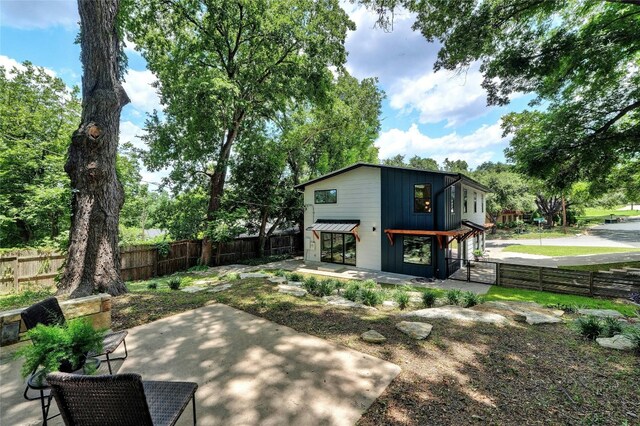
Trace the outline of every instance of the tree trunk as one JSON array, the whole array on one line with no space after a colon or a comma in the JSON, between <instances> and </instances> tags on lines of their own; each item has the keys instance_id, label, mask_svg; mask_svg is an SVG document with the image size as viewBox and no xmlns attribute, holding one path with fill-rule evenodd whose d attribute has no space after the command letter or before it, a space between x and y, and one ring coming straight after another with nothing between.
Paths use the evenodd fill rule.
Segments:
<instances>
[{"instance_id":1,"label":"tree trunk","mask_svg":"<svg viewBox=\"0 0 640 426\"><path fill-rule=\"evenodd\" d=\"M120 251L118 245L118 228L120 211L124 201L123 189L117 177L115 165L119 133L120 114L122 107L128 103L129 99L119 81L119 45L116 21L120 0L79 0L78 4L81 21L81 57L84 75L82 81L83 98L81 124L73 134L65 169L70 178L73 193L70 243L64 272L59 285L58 294L68 294L73 298L89 295L97 291L117 295L127 292L120 275Z\"/></svg>"},{"instance_id":2,"label":"tree trunk","mask_svg":"<svg viewBox=\"0 0 640 426\"><path fill-rule=\"evenodd\" d=\"M265 246L266 236L266 228L268 217L267 209L265 208L261 216L261 220L258 238L258 258L264 257Z\"/></svg>"}]
</instances>

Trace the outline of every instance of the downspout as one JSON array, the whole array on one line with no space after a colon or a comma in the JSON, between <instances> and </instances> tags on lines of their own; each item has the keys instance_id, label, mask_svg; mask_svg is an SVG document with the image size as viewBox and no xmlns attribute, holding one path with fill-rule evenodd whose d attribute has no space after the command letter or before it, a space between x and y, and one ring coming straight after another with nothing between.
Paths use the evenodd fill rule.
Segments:
<instances>
[{"instance_id":1,"label":"downspout","mask_svg":"<svg viewBox=\"0 0 640 426\"><path fill-rule=\"evenodd\" d=\"M438 230L438 224L437 220L438 216L437 211L437 201L439 196L443 194L448 189L462 181L463 177L461 173L458 173L457 178L449 184L444 187L434 195L433 199L434 221L434 230ZM438 250L435 250L435 263L436 267L434 275L438 277L440 269L439 267Z\"/></svg>"}]
</instances>

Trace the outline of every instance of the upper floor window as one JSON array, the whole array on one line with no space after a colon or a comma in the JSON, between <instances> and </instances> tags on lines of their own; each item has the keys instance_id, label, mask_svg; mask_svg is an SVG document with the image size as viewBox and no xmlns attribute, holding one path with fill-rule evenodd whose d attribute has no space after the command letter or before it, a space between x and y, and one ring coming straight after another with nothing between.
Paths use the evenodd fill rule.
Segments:
<instances>
[{"instance_id":1,"label":"upper floor window","mask_svg":"<svg viewBox=\"0 0 640 426\"><path fill-rule=\"evenodd\" d=\"M465 189L463 191L463 213L467 213L468 211L468 191L469 190Z\"/></svg>"},{"instance_id":2,"label":"upper floor window","mask_svg":"<svg viewBox=\"0 0 640 426\"><path fill-rule=\"evenodd\" d=\"M456 190L455 186L453 186L451 187L450 196L450 211L451 213L455 213L455 204L456 194Z\"/></svg>"},{"instance_id":3,"label":"upper floor window","mask_svg":"<svg viewBox=\"0 0 640 426\"><path fill-rule=\"evenodd\" d=\"M314 195L315 204L332 204L337 203L337 189L332 189L330 190L315 190Z\"/></svg>"},{"instance_id":4,"label":"upper floor window","mask_svg":"<svg viewBox=\"0 0 640 426\"><path fill-rule=\"evenodd\" d=\"M484 194L481 194L481 212L484 212Z\"/></svg>"},{"instance_id":5,"label":"upper floor window","mask_svg":"<svg viewBox=\"0 0 640 426\"><path fill-rule=\"evenodd\" d=\"M431 200L431 184L415 184L414 187L414 213L431 213L432 209Z\"/></svg>"},{"instance_id":6,"label":"upper floor window","mask_svg":"<svg viewBox=\"0 0 640 426\"><path fill-rule=\"evenodd\" d=\"M477 203L478 205L477 200L478 202L477 192L474 192L473 200L474 206L474 213L477 213L478 209L477 210L477 206L478 208Z\"/></svg>"}]
</instances>

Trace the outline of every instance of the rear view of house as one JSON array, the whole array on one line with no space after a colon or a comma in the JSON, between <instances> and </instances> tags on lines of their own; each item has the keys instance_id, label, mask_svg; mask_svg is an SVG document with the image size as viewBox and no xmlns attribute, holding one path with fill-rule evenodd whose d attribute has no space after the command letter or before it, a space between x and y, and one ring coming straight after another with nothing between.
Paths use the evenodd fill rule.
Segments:
<instances>
[{"instance_id":1,"label":"rear view of house","mask_svg":"<svg viewBox=\"0 0 640 426\"><path fill-rule=\"evenodd\" d=\"M485 199L488 188L460 173L436 172L371 164L358 163L297 186L304 194L305 215L304 260L349 265L367 269L427 277L445 278L452 271L447 266L447 258L468 259L474 250L484 250L484 237Z\"/></svg>"}]
</instances>

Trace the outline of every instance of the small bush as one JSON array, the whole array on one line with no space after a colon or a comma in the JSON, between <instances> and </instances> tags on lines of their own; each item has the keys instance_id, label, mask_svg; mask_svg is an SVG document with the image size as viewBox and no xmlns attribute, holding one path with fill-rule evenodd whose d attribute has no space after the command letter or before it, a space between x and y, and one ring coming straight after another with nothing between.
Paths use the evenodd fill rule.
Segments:
<instances>
[{"instance_id":1,"label":"small bush","mask_svg":"<svg viewBox=\"0 0 640 426\"><path fill-rule=\"evenodd\" d=\"M403 290L400 290L396 292L395 296L395 300L398 304L400 309L403 310L407 308L409 304L410 300L410 296L407 292Z\"/></svg>"},{"instance_id":2,"label":"small bush","mask_svg":"<svg viewBox=\"0 0 640 426\"><path fill-rule=\"evenodd\" d=\"M446 292L446 298L448 303L452 305L458 305L462 296L462 291L458 289L451 289Z\"/></svg>"},{"instance_id":3,"label":"small bush","mask_svg":"<svg viewBox=\"0 0 640 426\"><path fill-rule=\"evenodd\" d=\"M368 306L376 306L381 304L384 300L383 293L375 289L367 288L369 287L360 289L360 296L362 303Z\"/></svg>"},{"instance_id":4,"label":"small bush","mask_svg":"<svg viewBox=\"0 0 640 426\"><path fill-rule=\"evenodd\" d=\"M178 277L173 277L168 280L168 285L171 290L177 290L180 288L182 281L182 279Z\"/></svg>"},{"instance_id":5,"label":"small bush","mask_svg":"<svg viewBox=\"0 0 640 426\"><path fill-rule=\"evenodd\" d=\"M188 269L188 272L193 272L204 271L208 270L208 266L206 265L202 265L198 264Z\"/></svg>"},{"instance_id":6,"label":"small bush","mask_svg":"<svg viewBox=\"0 0 640 426\"><path fill-rule=\"evenodd\" d=\"M425 307L430 308L434 306L437 298L436 293L431 290L425 290L422 295L422 300Z\"/></svg>"},{"instance_id":7,"label":"small bush","mask_svg":"<svg viewBox=\"0 0 640 426\"><path fill-rule=\"evenodd\" d=\"M334 289L340 290L344 288L345 286L345 282L335 279L331 279L331 280L333 283Z\"/></svg>"},{"instance_id":8,"label":"small bush","mask_svg":"<svg viewBox=\"0 0 640 426\"><path fill-rule=\"evenodd\" d=\"M334 289L334 285L333 280L325 280L319 281L314 277L309 277L305 279L303 286L306 290L311 294L318 297L328 296L332 293Z\"/></svg>"},{"instance_id":9,"label":"small bush","mask_svg":"<svg viewBox=\"0 0 640 426\"><path fill-rule=\"evenodd\" d=\"M617 318L607 317L603 319L602 324L603 328L602 333L602 337L613 337L614 335L621 334L623 330L623 325Z\"/></svg>"},{"instance_id":10,"label":"small bush","mask_svg":"<svg viewBox=\"0 0 640 426\"><path fill-rule=\"evenodd\" d=\"M470 291L464 291L466 292L462 292L460 299L460 305L466 308L472 307L480 303L480 297L476 294Z\"/></svg>"},{"instance_id":11,"label":"small bush","mask_svg":"<svg viewBox=\"0 0 640 426\"><path fill-rule=\"evenodd\" d=\"M625 330L624 335L634 344L636 353L640 354L640 327L635 326L637 327L629 327Z\"/></svg>"},{"instance_id":12,"label":"small bush","mask_svg":"<svg viewBox=\"0 0 640 426\"><path fill-rule=\"evenodd\" d=\"M236 281L240 279L240 277L239 273L235 272L232 272L227 274L222 277L221 278L227 281Z\"/></svg>"},{"instance_id":13,"label":"small bush","mask_svg":"<svg viewBox=\"0 0 640 426\"><path fill-rule=\"evenodd\" d=\"M306 278L305 278L303 282L304 287L306 288L307 286L312 288L317 286L318 282L317 278L313 276L311 276Z\"/></svg>"},{"instance_id":14,"label":"small bush","mask_svg":"<svg viewBox=\"0 0 640 426\"><path fill-rule=\"evenodd\" d=\"M346 287L344 291L344 297L349 300L354 302L357 301L360 295L361 286L360 282L354 281L349 281L346 286Z\"/></svg>"},{"instance_id":15,"label":"small bush","mask_svg":"<svg viewBox=\"0 0 640 426\"><path fill-rule=\"evenodd\" d=\"M274 276L281 277L285 277L286 273L284 270L280 269L274 272Z\"/></svg>"},{"instance_id":16,"label":"small bush","mask_svg":"<svg viewBox=\"0 0 640 426\"><path fill-rule=\"evenodd\" d=\"M576 319L574 324L578 332L584 337L590 340L594 340L598 337L603 333L604 329L603 325L599 318L593 315L586 316L582 316Z\"/></svg>"},{"instance_id":17,"label":"small bush","mask_svg":"<svg viewBox=\"0 0 640 426\"><path fill-rule=\"evenodd\" d=\"M290 281L300 282L304 280L304 276L302 274L294 272L290 273L287 273L286 276L287 280Z\"/></svg>"},{"instance_id":18,"label":"small bush","mask_svg":"<svg viewBox=\"0 0 640 426\"><path fill-rule=\"evenodd\" d=\"M561 310L567 313L577 313L579 307L575 305L570 305L559 303L552 303L554 304L549 304L545 305L546 308L553 309Z\"/></svg>"},{"instance_id":19,"label":"small bush","mask_svg":"<svg viewBox=\"0 0 640 426\"><path fill-rule=\"evenodd\" d=\"M158 283L154 281L152 281L148 283L147 286L148 289L153 290L157 289L158 285Z\"/></svg>"},{"instance_id":20,"label":"small bush","mask_svg":"<svg viewBox=\"0 0 640 426\"><path fill-rule=\"evenodd\" d=\"M364 280L366 281L362 282L362 288L375 289L379 286L377 284L374 280L368 279L370 280Z\"/></svg>"}]
</instances>

